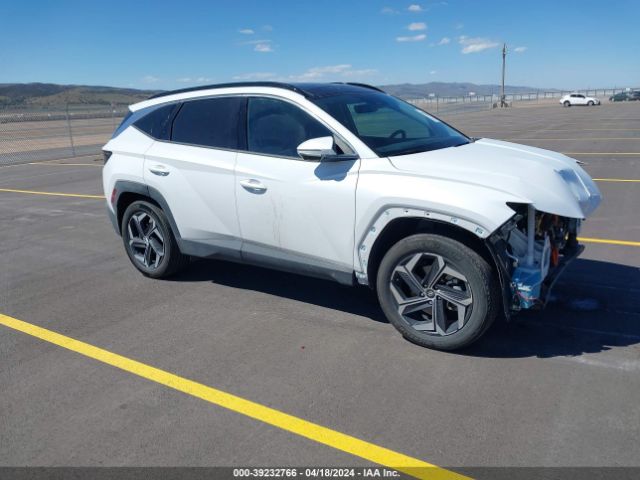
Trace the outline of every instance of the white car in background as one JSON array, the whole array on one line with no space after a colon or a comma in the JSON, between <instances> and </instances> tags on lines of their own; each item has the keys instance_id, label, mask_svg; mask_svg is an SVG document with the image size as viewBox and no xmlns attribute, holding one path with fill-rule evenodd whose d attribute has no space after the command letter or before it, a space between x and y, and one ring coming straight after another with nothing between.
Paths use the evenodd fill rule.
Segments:
<instances>
[{"instance_id":1,"label":"white car in background","mask_svg":"<svg viewBox=\"0 0 640 480\"><path fill-rule=\"evenodd\" d=\"M589 106L600 105L600 101L596 98L591 97L578 93L572 93L564 96L560 99L559 103L567 107L575 105L584 105Z\"/></svg>"}]
</instances>

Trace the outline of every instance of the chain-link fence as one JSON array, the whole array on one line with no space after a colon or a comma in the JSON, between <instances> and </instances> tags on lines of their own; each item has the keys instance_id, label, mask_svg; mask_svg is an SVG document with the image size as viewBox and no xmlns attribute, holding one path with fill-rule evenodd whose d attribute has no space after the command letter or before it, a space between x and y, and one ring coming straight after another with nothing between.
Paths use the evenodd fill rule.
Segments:
<instances>
[{"instance_id":1,"label":"chain-link fence","mask_svg":"<svg viewBox=\"0 0 640 480\"><path fill-rule=\"evenodd\" d=\"M0 109L0 165L61 159L78 156L98 154L102 145L106 143L127 111L127 107L123 106L111 107L103 105L83 105L52 108ZM495 95L472 95L453 97L426 96L408 101L429 112L445 115L492 109L499 104L500 96ZM506 100L511 107L530 106L547 103L557 103L558 99L570 91L537 91L528 93L506 94ZM627 90L622 88L609 88L578 91L581 93L604 100L617 93Z\"/></svg>"},{"instance_id":2,"label":"chain-link fence","mask_svg":"<svg viewBox=\"0 0 640 480\"><path fill-rule=\"evenodd\" d=\"M407 101L427 111L437 114L451 114L497 108L500 103L500 95L496 94L490 95L480 95L471 94L464 96L445 96L427 95L422 98L415 98ZM509 106L520 106L555 103L563 96L570 93L579 93L605 101L617 93L636 89L620 88L612 88L576 90L537 91L525 93L510 93L505 95L505 100Z\"/></svg>"},{"instance_id":3,"label":"chain-link fence","mask_svg":"<svg viewBox=\"0 0 640 480\"><path fill-rule=\"evenodd\" d=\"M0 109L0 165L50 160L100 153L100 147L106 143L127 111L127 107L112 107L101 105L84 105L82 106L66 106L54 108Z\"/></svg>"}]
</instances>

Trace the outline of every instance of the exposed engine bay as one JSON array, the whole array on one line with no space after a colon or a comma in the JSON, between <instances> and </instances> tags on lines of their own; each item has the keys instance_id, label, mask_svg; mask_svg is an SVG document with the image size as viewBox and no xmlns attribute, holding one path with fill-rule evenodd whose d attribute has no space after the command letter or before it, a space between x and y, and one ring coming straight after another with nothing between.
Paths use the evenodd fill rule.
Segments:
<instances>
[{"instance_id":1,"label":"exposed engine bay","mask_svg":"<svg viewBox=\"0 0 640 480\"><path fill-rule=\"evenodd\" d=\"M549 292L555 281L568 263L579 255L584 248L577 241L580 224L580 219L569 218L538 211L532 205L513 204L509 206L517 213L491 237L490 242L493 246L493 252L497 259L506 281L502 283L509 286L509 290L504 293L511 312L527 309L542 308L547 301Z\"/></svg>"}]
</instances>

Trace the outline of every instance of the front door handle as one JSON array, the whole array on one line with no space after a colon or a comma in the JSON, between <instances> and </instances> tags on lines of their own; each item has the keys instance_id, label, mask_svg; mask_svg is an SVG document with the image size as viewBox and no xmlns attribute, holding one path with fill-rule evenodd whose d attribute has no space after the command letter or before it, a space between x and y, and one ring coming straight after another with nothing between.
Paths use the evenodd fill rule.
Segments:
<instances>
[{"instance_id":1,"label":"front door handle","mask_svg":"<svg viewBox=\"0 0 640 480\"><path fill-rule=\"evenodd\" d=\"M169 175L170 172L166 166L162 165L154 165L150 167L149 166L149 171L154 174L160 176L165 176Z\"/></svg>"},{"instance_id":2,"label":"front door handle","mask_svg":"<svg viewBox=\"0 0 640 480\"><path fill-rule=\"evenodd\" d=\"M252 193L261 194L266 192L267 188L259 181L255 179L240 180L240 185L246 190Z\"/></svg>"}]
</instances>

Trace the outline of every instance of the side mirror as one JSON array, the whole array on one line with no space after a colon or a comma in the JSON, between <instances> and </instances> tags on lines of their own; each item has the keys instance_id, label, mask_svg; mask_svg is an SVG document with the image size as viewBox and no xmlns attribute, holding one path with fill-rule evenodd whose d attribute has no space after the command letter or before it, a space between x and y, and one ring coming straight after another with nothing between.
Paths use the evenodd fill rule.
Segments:
<instances>
[{"instance_id":1,"label":"side mirror","mask_svg":"<svg viewBox=\"0 0 640 480\"><path fill-rule=\"evenodd\" d=\"M358 159L357 155L339 154L334 150L334 139L331 135L324 137L320 137L307 140L299 145L297 148L297 153L302 159L312 161L331 161L354 160Z\"/></svg>"},{"instance_id":2,"label":"side mirror","mask_svg":"<svg viewBox=\"0 0 640 480\"><path fill-rule=\"evenodd\" d=\"M331 155L337 155L333 148L334 140L331 136L308 139L297 147L297 152L300 157L305 160L313 160L320 161L323 157Z\"/></svg>"}]
</instances>

